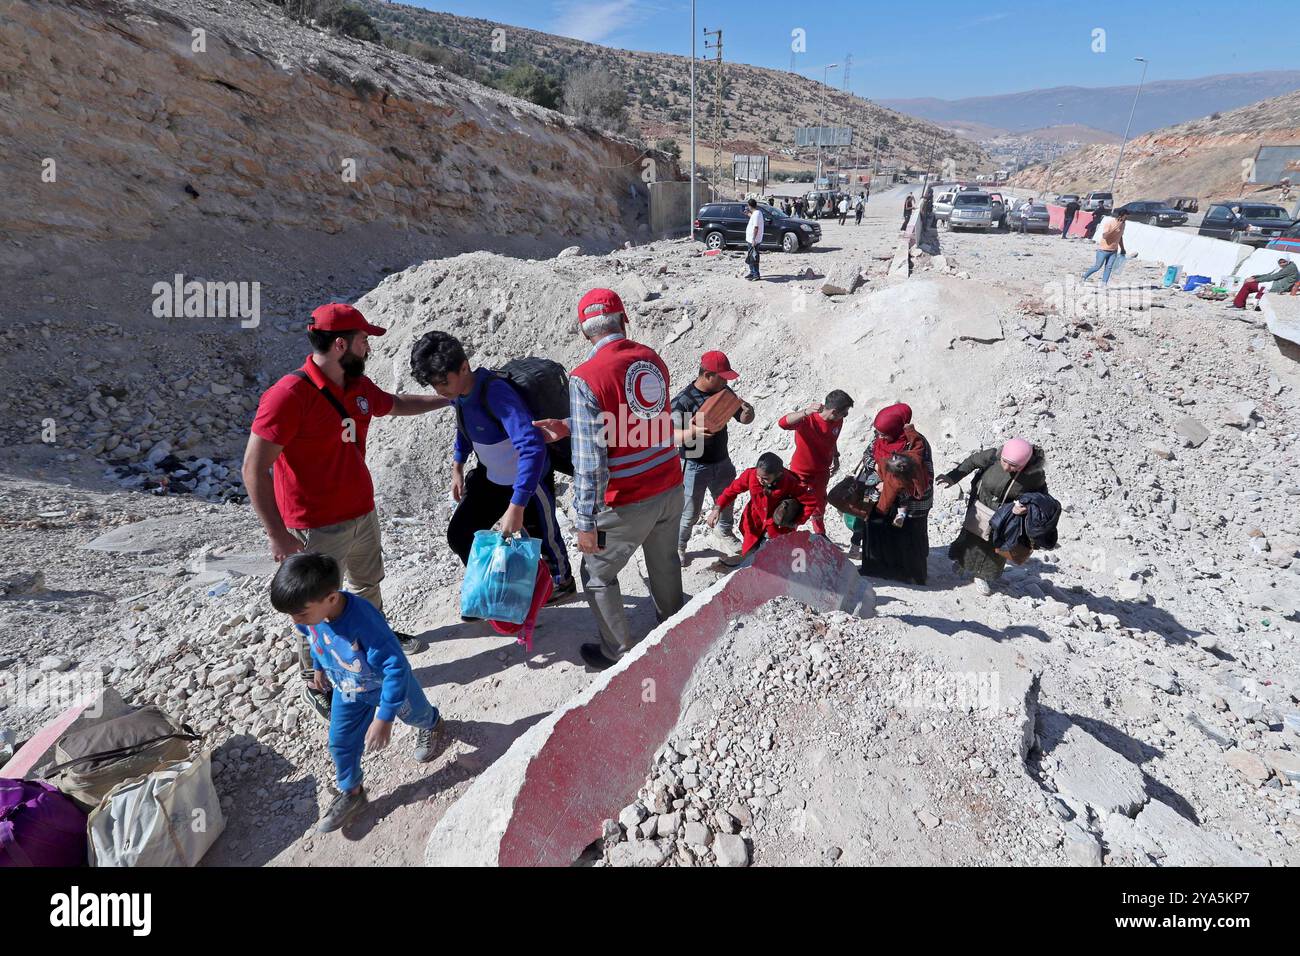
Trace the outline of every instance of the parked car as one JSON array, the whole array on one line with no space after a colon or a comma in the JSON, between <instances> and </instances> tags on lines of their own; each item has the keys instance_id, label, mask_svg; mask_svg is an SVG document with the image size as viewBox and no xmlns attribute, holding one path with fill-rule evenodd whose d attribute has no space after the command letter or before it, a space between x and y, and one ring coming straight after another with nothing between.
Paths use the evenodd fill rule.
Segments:
<instances>
[{"instance_id":1,"label":"parked car","mask_svg":"<svg viewBox=\"0 0 1300 956\"><path fill-rule=\"evenodd\" d=\"M746 228L749 217L746 205L738 202L708 203L700 209L694 222L693 238L704 243L708 249L723 249L729 246L744 246ZM762 211L765 219L762 249L778 249L791 253L807 248L821 240L821 227L815 221L788 216L773 206L760 204L758 208Z\"/></svg>"},{"instance_id":2,"label":"parked car","mask_svg":"<svg viewBox=\"0 0 1300 956\"><path fill-rule=\"evenodd\" d=\"M1162 201L1152 200L1141 200L1127 203L1120 208L1128 212L1129 221L1164 227L1168 227L1186 224L1188 215L1167 205Z\"/></svg>"},{"instance_id":3,"label":"parked car","mask_svg":"<svg viewBox=\"0 0 1300 956\"><path fill-rule=\"evenodd\" d=\"M1056 197L1055 203L1062 206L1068 205L1071 202L1081 202L1080 196L1076 194L1061 194Z\"/></svg>"},{"instance_id":4,"label":"parked car","mask_svg":"<svg viewBox=\"0 0 1300 956\"><path fill-rule=\"evenodd\" d=\"M1104 208L1107 209L1113 208L1114 202L1112 192L1094 191L1087 193L1082 202L1082 211L1094 212Z\"/></svg>"},{"instance_id":5,"label":"parked car","mask_svg":"<svg viewBox=\"0 0 1300 956\"><path fill-rule=\"evenodd\" d=\"M834 189L830 190L815 190L806 194L805 199L810 218L813 217L813 211L816 207L817 197L822 197L824 201L822 212L819 218L838 218L837 206L841 198L848 194Z\"/></svg>"},{"instance_id":6,"label":"parked car","mask_svg":"<svg viewBox=\"0 0 1300 956\"><path fill-rule=\"evenodd\" d=\"M1008 202L999 192L990 192L990 199L993 209L993 228L1003 230L1008 229Z\"/></svg>"},{"instance_id":7,"label":"parked car","mask_svg":"<svg viewBox=\"0 0 1300 956\"><path fill-rule=\"evenodd\" d=\"M938 222L947 222L952 213L954 192L950 191L946 191L941 193L936 193L934 197L934 214Z\"/></svg>"},{"instance_id":8,"label":"parked car","mask_svg":"<svg viewBox=\"0 0 1300 956\"><path fill-rule=\"evenodd\" d=\"M1267 246L1268 250L1276 250L1289 253L1300 254L1300 220L1297 220L1284 230L1280 236L1268 242Z\"/></svg>"},{"instance_id":9,"label":"parked car","mask_svg":"<svg viewBox=\"0 0 1300 956\"><path fill-rule=\"evenodd\" d=\"M1010 229L1017 229L1022 233L1033 231L1049 232L1050 228L1050 215L1046 204L1041 202L1017 199L1013 203L1008 215L1008 224Z\"/></svg>"},{"instance_id":10,"label":"parked car","mask_svg":"<svg viewBox=\"0 0 1300 956\"><path fill-rule=\"evenodd\" d=\"M950 229L970 228L988 230L993 226L994 211L990 196L987 192L965 191L954 195L951 213L947 221Z\"/></svg>"},{"instance_id":11,"label":"parked car","mask_svg":"<svg viewBox=\"0 0 1300 956\"><path fill-rule=\"evenodd\" d=\"M1167 205L1184 212L1191 213L1196 213L1199 209L1199 203L1197 198L1189 196L1174 196L1166 200Z\"/></svg>"},{"instance_id":12,"label":"parked car","mask_svg":"<svg viewBox=\"0 0 1300 956\"><path fill-rule=\"evenodd\" d=\"M1275 204L1252 202L1244 200L1232 200L1214 203L1207 212L1197 234L1262 247L1281 235L1293 221L1284 207Z\"/></svg>"}]
</instances>

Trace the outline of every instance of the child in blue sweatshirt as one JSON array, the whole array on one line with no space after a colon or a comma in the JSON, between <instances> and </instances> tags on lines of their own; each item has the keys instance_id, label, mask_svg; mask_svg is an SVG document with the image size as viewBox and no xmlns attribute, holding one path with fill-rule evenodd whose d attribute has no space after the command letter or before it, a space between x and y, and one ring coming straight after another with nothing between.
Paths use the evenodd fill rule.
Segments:
<instances>
[{"instance_id":1,"label":"child in blue sweatshirt","mask_svg":"<svg viewBox=\"0 0 1300 956\"><path fill-rule=\"evenodd\" d=\"M381 750L389 744L394 718L417 729L414 757L419 762L430 762L442 748L443 719L426 698L395 635L381 612L365 599L341 589L341 574L337 561L325 554L300 553L285 557L271 583L270 598L275 609L290 616L298 630L308 638L315 671L313 689L324 692L333 687L329 740L339 792L317 825L318 832L330 832L346 825L368 802L362 783L361 752Z\"/></svg>"}]
</instances>

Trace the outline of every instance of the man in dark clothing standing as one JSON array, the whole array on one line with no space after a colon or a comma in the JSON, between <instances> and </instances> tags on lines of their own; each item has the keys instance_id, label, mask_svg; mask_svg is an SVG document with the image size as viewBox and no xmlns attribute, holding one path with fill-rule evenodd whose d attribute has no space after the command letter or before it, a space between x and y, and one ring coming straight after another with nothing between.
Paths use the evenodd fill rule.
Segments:
<instances>
[{"instance_id":1,"label":"man in dark clothing standing","mask_svg":"<svg viewBox=\"0 0 1300 956\"><path fill-rule=\"evenodd\" d=\"M915 201L913 195L910 193L906 196L903 208L903 221L901 230L906 230L915 207Z\"/></svg>"},{"instance_id":2,"label":"man in dark clothing standing","mask_svg":"<svg viewBox=\"0 0 1300 956\"><path fill-rule=\"evenodd\" d=\"M1110 214L1111 207L1107 204L1103 202L1096 210L1092 211L1092 218L1086 225L1084 230L1083 237L1087 240L1092 241L1099 226L1102 219L1106 216Z\"/></svg>"},{"instance_id":3,"label":"man in dark clothing standing","mask_svg":"<svg viewBox=\"0 0 1300 956\"><path fill-rule=\"evenodd\" d=\"M683 447L684 506L678 536L678 553L683 563L692 531L702 508L705 490L716 500L736 477L737 472L729 456L727 431L725 427L718 432ZM702 355L697 378L673 399L672 409L677 429L690 428L694 416L710 397L720 392L740 376L731 367L727 357L722 351L711 351ZM728 506L720 515L716 533L727 545L734 545L733 510ZM754 421L754 407L742 400L733 418L744 425Z\"/></svg>"},{"instance_id":4,"label":"man in dark clothing standing","mask_svg":"<svg viewBox=\"0 0 1300 956\"><path fill-rule=\"evenodd\" d=\"M1081 208L1081 204L1076 197L1068 202L1064 209L1064 218L1062 231L1061 235L1063 239L1067 237L1073 221Z\"/></svg>"}]
</instances>

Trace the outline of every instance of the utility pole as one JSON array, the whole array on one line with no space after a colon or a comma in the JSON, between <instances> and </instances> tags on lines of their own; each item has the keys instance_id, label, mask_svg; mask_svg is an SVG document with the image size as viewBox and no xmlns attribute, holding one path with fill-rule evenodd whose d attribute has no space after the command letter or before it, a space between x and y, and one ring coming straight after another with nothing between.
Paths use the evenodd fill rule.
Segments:
<instances>
[{"instance_id":1,"label":"utility pole","mask_svg":"<svg viewBox=\"0 0 1300 956\"><path fill-rule=\"evenodd\" d=\"M1144 81L1148 63L1144 57L1134 57L1135 61L1143 63L1141 78L1136 91L1130 114L1125 130L1111 183L1110 189L1113 204L1115 202L1114 195L1115 186L1131 125Z\"/></svg>"},{"instance_id":2,"label":"utility pole","mask_svg":"<svg viewBox=\"0 0 1300 956\"><path fill-rule=\"evenodd\" d=\"M715 111L715 137L712 180L715 200L720 189L721 159L723 136L723 89L722 30L709 31L707 28L703 31L706 38L704 47L715 51L716 92ZM707 38L711 36L716 38L711 45Z\"/></svg>"},{"instance_id":3,"label":"utility pole","mask_svg":"<svg viewBox=\"0 0 1300 956\"><path fill-rule=\"evenodd\" d=\"M815 178L814 188L818 188L816 181L821 179L823 170L822 159L822 149L825 125L825 109L826 91L828 87L828 77L829 69L837 67L838 63L832 63L824 66L823 90L819 112L819 121L822 125L818 128L817 143L817 170Z\"/></svg>"},{"instance_id":4,"label":"utility pole","mask_svg":"<svg viewBox=\"0 0 1300 956\"><path fill-rule=\"evenodd\" d=\"M849 94L849 80L852 61L852 53L847 53L845 57L843 87L846 98ZM837 145L836 157L837 177L842 170L843 145ZM841 107L840 118L838 122L838 128L844 128L846 119L847 101Z\"/></svg>"},{"instance_id":5,"label":"utility pole","mask_svg":"<svg viewBox=\"0 0 1300 956\"><path fill-rule=\"evenodd\" d=\"M698 209L696 190L696 136L695 117L696 95L695 77L696 57L696 41L695 24L696 2L691 0L691 23L690 106L690 205L687 235L694 237L694 222Z\"/></svg>"}]
</instances>

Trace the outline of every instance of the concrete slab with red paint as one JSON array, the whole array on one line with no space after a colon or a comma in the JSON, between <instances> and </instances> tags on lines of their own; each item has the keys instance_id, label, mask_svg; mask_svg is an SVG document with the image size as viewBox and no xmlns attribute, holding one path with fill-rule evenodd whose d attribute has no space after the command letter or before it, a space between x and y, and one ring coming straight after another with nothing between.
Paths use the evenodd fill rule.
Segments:
<instances>
[{"instance_id":1,"label":"concrete slab with red paint","mask_svg":"<svg viewBox=\"0 0 1300 956\"><path fill-rule=\"evenodd\" d=\"M1082 237L1089 222L1093 219L1095 213L1081 211L1077 212L1071 223L1069 235L1073 237ZM1049 219L1049 225L1050 229L1059 233L1064 223L1065 206L1048 203Z\"/></svg>"},{"instance_id":2,"label":"concrete slab with red paint","mask_svg":"<svg viewBox=\"0 0 1300 956\"><path fill-rule=\"evenodd\" d=\"M680 718L682 698L696 667L735 619L750 613L777 596L787 596L822 610L842 610L866 616L874 615L874 591L836 546L803 530L767 542L751 563L717 582L645 638L614 667L593 677L590 687L523 734L442 817L425 847L427 865L567 866L600 836L601 821L614 817L634 797L655 754L672 733Z\"/></svg>"}]
</instances>

